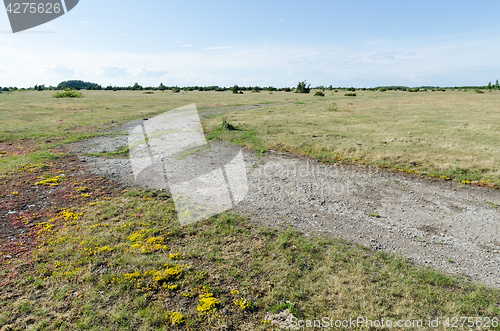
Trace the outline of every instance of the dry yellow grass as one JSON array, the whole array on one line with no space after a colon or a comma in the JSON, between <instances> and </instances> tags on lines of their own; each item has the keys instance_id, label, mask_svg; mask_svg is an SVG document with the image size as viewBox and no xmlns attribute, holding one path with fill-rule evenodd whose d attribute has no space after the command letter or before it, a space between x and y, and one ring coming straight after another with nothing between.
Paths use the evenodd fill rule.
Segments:
<instances>
[{"instance_id":1,"label":"dry yellow grass","mask_svg":"<svg viewBox=\"0 0 500 331\"><path fill-rule=\"evenodd\" d=\"M397 168L415 170L423 173L448 176L461 180L487 180L500 181L500 148L500 91L482 94L452 91L440 92L383 92L357 91L357 97L344 97L341 93L329 94L323 98L310 95L300 95L304 103L283 105L233 112L226 119L240 130L217 132L221 118L212 118L205 121L206 129L212 137L231 140L258 149L278 149L289 150L328 160L347 159Z\"/></svg>"}]
</instances>

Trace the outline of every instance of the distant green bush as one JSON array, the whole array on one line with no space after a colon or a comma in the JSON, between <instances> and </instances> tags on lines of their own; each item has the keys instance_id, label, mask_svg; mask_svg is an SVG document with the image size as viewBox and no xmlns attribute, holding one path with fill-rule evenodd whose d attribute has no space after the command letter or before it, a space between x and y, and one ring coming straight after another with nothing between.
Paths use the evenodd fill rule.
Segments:
<instances>
[{"instance_id":1,"label":"distant green bush","mask_svg":"<svg viewBox=\"0 0 500 331\"><path fill-rule=\"evenodd\" d=\"M296 89L295 93L310 93L310 85L312 84L306 85L306 81L302 81L304 82L299 82Z\"/></svg>"},{"instance_id":2,"label":"distant green bush","mask_svg":"<svg viewBox=\"0 0 500 331\"><path fill-rule=\"evenodd\" d=\"M83 96L84 95L80 92L73 90L66 90L62 92L57 92L53 94L52 95L53 98L82 98Z\"/></svg>"},{"instance_id":3,"label":"distant green bush","mask_svg":"<svg viewBox=\"0 0 500 331\"><path fill-rule=\"evenodd\" d=\"M484 92L478 89L476 89L475 92L478 93L484 93Z\"/></svg>"},{"instance_id":4,"label":"distant green bush","mask_svg":"<svg viewBox=\"0 0 500 331\"><path fill-rule=\"evenodd\" d=\"M147 92L143 92L143 94L154 94L154 92L148 91Z\"/></svg>"},{"instance_id":5,"label":"distant green bush","mask_svg":"<svg viewBox=\"0 0 500 331\"><path fill-rule=\"evenodd\" d=\"M346 93L345 96L354 97L356 96L356 93Z\"/></svg>"},{"instance_id":6,"label":"distant green bush","mask_svg":"<svg viewBox=\"0 0 500 331\"><path fill-rule=\"evenodd\" d=\"M313 95L315 96L319 96L324 97L325 96L324 92L320 91L318 91Z\"/></svg>"}]
</instances>

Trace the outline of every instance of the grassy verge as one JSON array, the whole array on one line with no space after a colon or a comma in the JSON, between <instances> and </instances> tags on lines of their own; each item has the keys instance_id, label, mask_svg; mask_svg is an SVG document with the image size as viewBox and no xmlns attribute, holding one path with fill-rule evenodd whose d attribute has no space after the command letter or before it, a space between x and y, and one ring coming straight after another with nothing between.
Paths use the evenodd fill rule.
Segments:
<instances>
[{"instance_id":1,"label":"grassy verge","mask_svg":"<svg viewBox=\"0 0 500 331\"><path fill-rule=\"evenodd\" d=\"M414 320L460 316L489 317L500 316L500 291L481 287L456 278L450 278L430 269L415 267L403 258L371 250L339 240L317 237L308 239L295 231L253 227L241 216L226 213L183 228L178 223L171 198L161 191L127 190L112 198L105 198L81 208L59 210L53 224L65 224L59 230L46 224L41 227L40 235L45 238L33 261L18 267L21 271L16 280L0 288L0 324L7 330L29 327L33 330L204 330L231 326L236 330L264 330L274 328L266 319L266 313L276 313L288 308L297 318L310 319L328 317L334 320L360 316L373 319Z\"/></svg>"},{"instance_id":2,"label":"grassy verge","mask_svg":"<svg viewBox=\"0 0 500 331\"><path fill-rule=\"evenodd\" d=\"M449 91L445 93L419 93L395 92L387 93L358 91L356 98L328 96L315 101L312 95L303 96L304 100L291 105L281 105L235 112L206 119L203 124L209 138L228 140L259 150L275 149L286 150L332 162L352 162L379 165L390 169L440 177L466 183L482 181L500 183L500 170L496 165L500 160L500 151L497 147L500 142L500 116L495 103L500 101L500 93L489 93L486 99L477 94ZM220 130L222 119L226 118L237 130Z\"/></svg>"}]
</instances>

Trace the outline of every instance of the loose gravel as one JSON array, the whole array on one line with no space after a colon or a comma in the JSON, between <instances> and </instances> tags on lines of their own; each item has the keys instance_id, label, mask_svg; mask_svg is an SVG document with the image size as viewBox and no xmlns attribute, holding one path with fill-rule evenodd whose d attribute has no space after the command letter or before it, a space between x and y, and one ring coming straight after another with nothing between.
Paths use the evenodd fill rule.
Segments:
<instances>
[{"instance_id":1,"label":"loose gravel","mask_svg":"<svg viewBox=\"0 0 500 331\"><path fill-rule=\"evenodd\" d=\"M309 158L291 154L271 151L261 155L242 147L245 159L249 189L245 200L237 205L234 210L249 216L253 222L270 226L289 227L297 229L308 235L320 234L343 238L379 250L403 255L416 264L430 266L450 274L461 274L492 287L500 288L500 225L499 210L494 204L500 204L500 191L442 180L434 180L413 175L394 173L364 166L326 165ZM127 144L127 133L141 121L134 121L120 128L123 135L97 137L78 144L75 148L81 161L86 162L95 174L107 177L126 185L135 185L130 162L127 158L89 157L88 153L112 152L123 149ZM224 142L215 142L223 148L237 150L241 147Z\"/></svg>"}]
</instances>

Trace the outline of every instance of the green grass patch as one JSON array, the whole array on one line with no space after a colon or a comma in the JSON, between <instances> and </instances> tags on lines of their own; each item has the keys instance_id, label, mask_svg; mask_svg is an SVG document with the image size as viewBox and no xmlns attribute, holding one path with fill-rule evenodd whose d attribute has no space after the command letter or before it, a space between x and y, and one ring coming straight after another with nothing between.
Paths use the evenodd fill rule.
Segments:
<instances>
[{"instance_id":1,"label":"green grass patch","mask_svg":"<svg viewBox=\"0 0 500 331\"><path fill-rule=\"evenodd\" d=\"M430 268L416 267L404 258L383 252L374 252L364 247L325 237L306 237L295 231L252 227L246 219L235 214L225 213L182 228L178 222L171 198L162 191L128 190L121 195L78 210L62 212L68 220L65 228L52 235L35 255L34 263L25 265L18 281L0 289L0 320L14 329L34 325L46 320L45 329L56 330L62 328L91 330L95 328L137 330L156 329L161 330L176 329L206 330L229 322L237 329L269 330L273 328L263 321L266 312L277 313L288 308L297 318L310 319L326 316L339 320L358 315L373 319L427 319L450 316L494 317L500 315L500 291L479 286L462 279L446 276ZM225 308L231 311L230 315L220 313ZM13 290L18 294L14 297L10 296Z\"/></svg>"}]
</instances>

